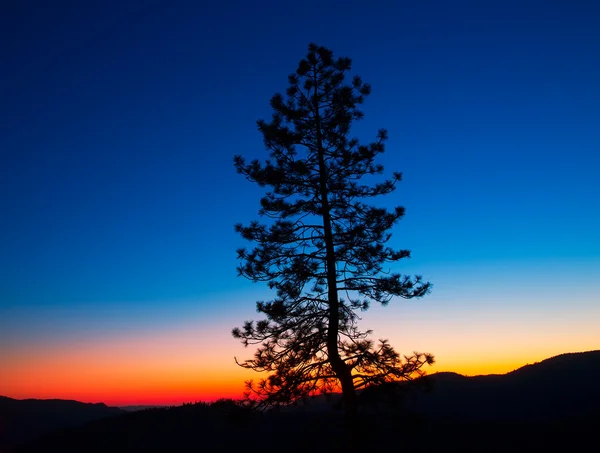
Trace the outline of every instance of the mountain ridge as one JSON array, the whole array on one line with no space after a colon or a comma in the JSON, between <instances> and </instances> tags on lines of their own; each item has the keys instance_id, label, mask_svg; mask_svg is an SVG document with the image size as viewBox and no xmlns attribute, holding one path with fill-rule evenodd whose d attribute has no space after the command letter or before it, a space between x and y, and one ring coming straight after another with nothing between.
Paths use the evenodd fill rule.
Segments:
<instances>
[{"instance_id":1,"label":"mountain ridge","mask_svg":"<svg viewBox=\"0 0 600 453\"><path fill-rule=\"evenodd\" d=\"M33 398L21 399L16 399L0 395L0 451L24 441L53 431L57 429L80 425L87 422L117 415L125 412L117 408L108 406L103 403L85 403L74 400L56 399L37 399Z\"/></svg>"},{"instance_id":2,"label":"mountain ridge","mask_svg":"<svg viewBox=\"0 0 600 453\"><path fill-rule=\"evenodd\" d=\"M514 441L528 440L533 436L539 445L554 446L553 442L543 440L561 432L567 447L574 433L583 438L596 430L600 417L600 350L561 354L517 369L505 374L466 376L451 372L434 373L425 377L432 385L429 391L402 392L399 405L390 403L388 391L371 406L363 405L364 425L369 433L380 433L377 446L394 445L392 433L399 429L414 429L424 434L434 432L440 436L454 439L459 446L463 436L475 436L481 443L490 438L502 438L497 451ZM201 446L200 440L216 444L225 439L234 449L236 441L230 433L239 433L240 439L268 427L274 442L306 436L294 451L303 451L301 445L322 445L324 451L335 446L314 427L327 425L331 431L343 435L342 411L335 409L335 394L332 400L319 397L309 404L277 413L257 414L243 410L232 403L209 405L202 403L129 412L100 403L82 403L72 400L16 400L0 396L0 421L7 421L6 403L71 407L96 412L98 418L72 423L53 433L46 428L42 434L21 428L22 437L7 444L0 442L0 451L4 452L9 447L24 446L14 451L80 451L90 446L101 446L108 451L112 449ZM31 422L23 408L21 422ZM506 429L513 430L506 436Z\"/></svg>"}]
</instances>

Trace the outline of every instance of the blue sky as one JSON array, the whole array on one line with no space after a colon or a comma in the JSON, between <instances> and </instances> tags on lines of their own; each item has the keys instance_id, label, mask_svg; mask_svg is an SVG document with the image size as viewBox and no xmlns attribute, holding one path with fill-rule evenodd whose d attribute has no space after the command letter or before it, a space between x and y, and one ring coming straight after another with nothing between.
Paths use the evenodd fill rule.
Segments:
<instances>
[{"instance_id":1,"label":"blue sky","mask_svg":"<svg viewBox=\"0 0 600 453\"><path fill-rule=\"evenodd\" d=\"M353 70L374 88L364 106L365 118L352 130L364 143L374 138L378 128L388 128L390 139L381 160L388 172L403 171L404 181L385 203L405 205L408 213L394 231L393 245L413 250L413 258L398 270L425 274L435 284L430 303L448 313L460 306L466 311L486 301L460 296L481 288L496 288L494 303L526 286L532 308L543 311L545 294L558 294L573 281L581 298L564 302L574 310L596 310L600 264L600 178L600 32L600 5L592 1L384 1L362 2L307 1L300 3L271 0L259 2L126 1L120 2L3 2L0 11L1 62L0 101L0 320L14 348L28 335L59 336L77 327L65 324L68 312L98 335L112 328L126 330L183 322L198 310L209 320L223 309L222 299L239 323L254 313L252 294L262 291L236 275L235 249L244 244L233 232L234 223L255 220L261 191L235 173L232 162L235 153L250 158L267 158L254 121L270 116L269 98L285 90L288 77L313 41L353 60ZM441 308L442 294L453 294Z\"/></svg>"}]
</instances>

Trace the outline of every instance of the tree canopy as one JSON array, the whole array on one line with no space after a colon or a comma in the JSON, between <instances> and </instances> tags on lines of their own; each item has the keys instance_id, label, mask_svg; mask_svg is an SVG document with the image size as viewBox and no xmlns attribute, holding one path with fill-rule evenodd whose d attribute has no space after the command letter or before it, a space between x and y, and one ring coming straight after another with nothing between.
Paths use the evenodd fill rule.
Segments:
<instances>
[{"instance_id":1,"label":"tree canopy","mask_svg":"<svg viewBox=\"0 0 600 453\"><path fill-rule=\"evenodd\" d=\"M286 95L276 94L271 99L273 114L270 121L260 120L256 123L271 157L263 163L258 160L247 161L237 154L234 160L235 168L250 181L268 189L260 201L259 215L266 223L253 221L247 225L237 224L234 229L254 247L237 249L239 275L256 282L266 282L275 295L273 300L256 302L257 311L265 316L257 322L247 321L231 333L246 346L256 345L255 357L238 363L243 367L268 374L263 380L247 382L247 397L262 406L287 405L318 393L342 390L345 410L351 414L356 412L356 390L371 385L414 378L423 374L422 365L434 363L432 354L415 353L402 356L385 340L373 341L370 330L361 330L358 325L360 312L368 309L373 302L386 305L394 298L419 298L430 292L431 284L419 276L402 275L389 269L394 263L410 257L409 250L390 248L391 228L405 215L403 206L391 210L369 204L369 200L392 193L401 179L401 172L373 184L367 184L363 177L383 174L383 166L374 161L384 151L387 132L381 129L372 143L362 144L350 135L351 124L363 117L360 106L372 90L358 75L346 80L351 67L350 58L335 58L331 50L310 43L307 55L289 77Z\"/></svg>"}]
</instances>

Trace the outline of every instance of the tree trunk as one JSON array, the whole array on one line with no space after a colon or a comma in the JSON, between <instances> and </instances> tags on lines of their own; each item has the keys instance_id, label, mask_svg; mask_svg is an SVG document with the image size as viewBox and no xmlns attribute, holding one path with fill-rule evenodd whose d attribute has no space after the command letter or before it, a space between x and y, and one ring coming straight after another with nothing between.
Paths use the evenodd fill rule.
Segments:
<instances>
[{"instance_id":1,"label":"tree trunk","mask_svg":"<svg viewBox=\"0 0 600 453\"><path fill-rule=\"evenodd\" d=\"M327 351L330 364L342 387L342 395L345 419L345 425L349 451L352 451L357 439L357 399L351 370L340 356L338 346L339 324L339 299L337 289L337 281L336 262L327 185L328 176L322 141L316 72L314 78L314 111L315 115L319 172L319 183L326 252L326 265L329 309L327 339Z\"/></svg>"}]
</instances>

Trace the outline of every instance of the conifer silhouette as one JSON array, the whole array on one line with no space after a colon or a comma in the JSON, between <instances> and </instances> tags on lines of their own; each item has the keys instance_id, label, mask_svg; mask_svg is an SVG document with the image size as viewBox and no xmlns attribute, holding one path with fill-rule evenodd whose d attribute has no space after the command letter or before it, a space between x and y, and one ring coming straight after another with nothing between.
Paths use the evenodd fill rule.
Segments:
<instances>
[{"instance_id":1,"label":"conifer silhouette","mask_svg":"<svg viewBox=\"0 0 600 453\"><path fill-rule=\"evenodd\" d=\"M380 129L374 142L364 146L349 136L351 124L364 116L359 109L371 87L355 75L349 84L344 80L352 65L349 58L334 58L331 50L310 43L307 57L301 60L295 73L289 76L286 96L277 93L271 98L272 120L256 122L271 156L263 165L257 159L248 163L239 154L233 161L239 174L269 190L260 201L259 216L270 219L266 225L253 220L247 227L237 223L235 230L255 246L251 249L238 249L238 274L256 282L266 282L276 293L274 300L257 302L257 311L267 319L245 322L241 328L234 328L231 334L245 345L259 345L253 358L237 364L268 375L265 379L247 382L246 398L262 408L294 403L315 394L342 390L344 410L349 419L354 419L357 409L356 390L367 386L422 376L422 365L433 363L433 355L420 353L401 357L385 339L375 343L370 337L371 331L358 329L359 312L368 309L372 301L386 306L394 297L419 298L428 293L432 285L419 277L389 272L389 265L410 256L409 250L396 250L386 245L391 236L390 229L404 214L404 208L398 207L391 211L368 204L367 200L391 193L401 179L401 173L394 173L392 178L368 186L361 179L365 176L382 174L384 168L374 160L384 149L387 131Z\"/></svg>"}]
</instances>

